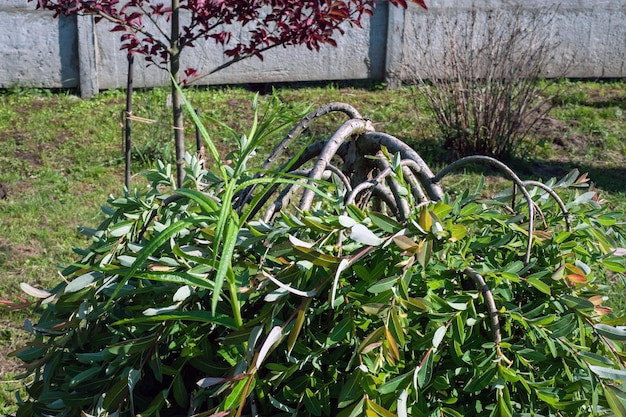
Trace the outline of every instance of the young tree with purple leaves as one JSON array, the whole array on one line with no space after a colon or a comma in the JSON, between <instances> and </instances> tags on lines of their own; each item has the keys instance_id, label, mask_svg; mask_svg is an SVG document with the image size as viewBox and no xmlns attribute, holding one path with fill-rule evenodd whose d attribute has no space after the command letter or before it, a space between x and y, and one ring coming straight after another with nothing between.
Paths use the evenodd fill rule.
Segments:
<instances>
[{"instance_id":1,"label":"young tree with purple leaves","mask_svg":"<svg viewBox=\"0 0 626 417\"><path fill-rule=\"evenodd\" d=\"M318 50L322 44L336 45L335 37L344 33L342 27L344 23L360 26L364 16L373 14L375 4L371 0L157 0L27 0L37 2L37 8L55 11L55 16L88 14L95 15L96 22L104 20L114 24L111 30L121 32L122 49L131 54L142 54L148 62L170 71L172 78L173 121L176 153L177 181L180 186L183 178L184 140L181 95L175 87L185 79L198 75L194 68L182 69L181 54L186 47L192 47L199 42L211 41L224 46L228 61L214 68L211 73L221 70L241 60L251 57L262 58L265 52L278 46L306 45L310 50ZM406 8L408 3L404 0L390 0L391 5ZM248 34L244 40L235 36L235 32ZM425 8L424 0L410 0Z\"/></svg>"}]
</instances>

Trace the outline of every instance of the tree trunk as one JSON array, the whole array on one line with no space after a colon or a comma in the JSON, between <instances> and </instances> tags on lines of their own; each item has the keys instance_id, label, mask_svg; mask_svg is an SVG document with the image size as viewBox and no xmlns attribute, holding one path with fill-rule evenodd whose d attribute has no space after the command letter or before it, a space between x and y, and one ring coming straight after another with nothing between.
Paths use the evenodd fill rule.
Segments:
<instances>
[{"instance_id":1,"label":"tree trunk","mask_svg":"<svg viewBox=\"0 0 626 417\"><path fill-rule=\"evenodd\" d=\"M175 147L176 159L176 178L177 186L181 188L184 178L184 156L185 152L184 135L184 125L182 109L182 97L175 85L180 84L180 58L179 35L179 15L180 7L179 0L172 0L172 12L170 40L171 58L170 67L173 80L171 89L172 99L173 123Z\"/></svg>"}]
</instances>

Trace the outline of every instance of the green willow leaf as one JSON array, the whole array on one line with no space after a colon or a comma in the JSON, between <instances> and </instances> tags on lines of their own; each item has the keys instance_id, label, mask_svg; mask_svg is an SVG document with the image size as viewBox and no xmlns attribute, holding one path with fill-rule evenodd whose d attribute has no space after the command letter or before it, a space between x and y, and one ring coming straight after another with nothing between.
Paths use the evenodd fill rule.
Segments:
<instances>
[{"instance_id":1,"label":"green willow leaf","mask_svg":"<svg viewBox=\"0 0 626 417\"><path fill-rule=\"evenodd\" d=\"M195 322L200 322L216 324L224 327L228 329L234 330L238 328L236 321L233 318L223 314L218 313L214 314L208 311L187 311L185 312L180 312L161 314L154 316L145 316L133 318L123 319L112 323L113 326L119 326L123 325L144 323L151 322L157 322L169 320L177 320Z\"/></svg>"},{"instance_id":2,"label":"green willow leaf","mask_svg":"<svg viewBox=\"0 0 626 417\"><path fill-rule=\"evenodd\" d=\"M373 211L367 213L373 224L382 230L387 233L396 233L403 228L401 224L396 221L396 220L381 213Z\"/></svg>"},{"instance_id":3,"label":"green willow leaf","mask_svg":"<svg viewBox=\"0 0 626 417\"><path fill-rule=\"evenodd\" d=\"M145 248L138 254L137 258L122 280L117 286L106 305L105 308L109 307L128 280L130 280L139 269L153 254L157 249L175 235L184 230L189 226L198 224L212 220L204 216L197 216L197 217L181 219L167 227L167 228L153 238Z\"/></svg>"},{"instance_id":4,"label":"green willow leaf","mask_svg":"<svg viewBox=\"0 0 626 417\"><path fill-rule=\"evenodd\" d=\"M626 384L626 370L609 368L592 365L589 365L589 369L595 374L601 378L605 379L618 380Z\"/></svg>"},{"instance_id":5,"label":"green willow leaf","mask_svg":"<svg viewBox=\"0 0 626 417\"><path fill-rule=\"evenodd\" d=\"M551 291L550 286L542 281L538 278L534 277L530 277L526 279L528 283L538 290L547 295L551 295Z\"/></svg>"},{"instance_id":6,"label":"green willow leaf","mask_svg":"<svg viewBox=\"0 0 626 417\"><path fill-rule=\"evenodd\" d=\"M604 392L608 403L612 411L615 413L616 417L626 417L626 392L623 391L614 386L610 385L604 385Z\"/></svg>"},{"instance_id":7,"label":"green willow leaf","mask_svg":"<svg viewBox=\"0 0 626 417\"><path fill-rule=\"evenodd\" d=\"M594 326L596 330L599 334L608 338L609 339L619 341L626 341L626 326L615 327L604 324L599 323Z\"/></svg>"}]
</instances>

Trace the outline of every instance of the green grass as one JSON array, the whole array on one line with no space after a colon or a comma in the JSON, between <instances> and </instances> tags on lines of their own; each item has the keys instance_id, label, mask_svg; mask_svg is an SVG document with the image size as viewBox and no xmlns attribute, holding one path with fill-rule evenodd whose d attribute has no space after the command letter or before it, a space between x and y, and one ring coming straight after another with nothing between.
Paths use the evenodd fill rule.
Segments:
<instances>
[{"instance_id":1,"label":"green grass","mask_svg":"<svg viewBox=\"0 0 626 417\"><path fill-rule=\"evenodd\" d=\"M106 91L89 100L82 100L68 93L53 93L43 90L13 90L0 93L0 180L8 194L0 203L0 299L15 299L21 292L18 284L25 282L45 288L54 286L59 279L57 265L67 265L75 259L72 248L89 245L76 231L78 225L95 226L100 222L100 208L109 194L121 195L123 179L121 115L126 98L123 91ZM509 162L527 179L545 179L563 175L575 167L589 174L610 204L617 210L626 211L626 82L591 83L565 81L552 88L560 93L549 116L550 122L525 143L518 157ZM435 170L448 162L448 152L441 148L442 141L426 104L426 98L415 88L407 87L397 90L381 89L379 84L349 84L278 86L277 93L284 102L300 111L335 101L349 102L374 123L377 130L394 135L412 145ZM172 161L171 122L165 89L137 91L134 97L134 115L148 121L133 123L134 158L133 173L138 174L157 157ZM187 94L193 105L198 108L214 141L221 143L226 133L207 118L213 117L243 132L249 127L253 113L251 105L255 92L240 86L188 90ZM15 362L6 361L6 353L20 346L28 336L20 329L27 314L0 310L0 404L10 404L16 384L13 380L16 373ZM319 139L328 138L346 118L339 116L325 117L309 129L308 134ZM623 278L617 277L609 295L614 308L626 312L626 283ZM478 172L467 172L451 181L457 185L476 184ZM193 128L187 123L187 149L192 152L195 148ZM141 176L137 175L131 180L134 187L143 187ZM232 146L225 141L219 150L225 154ZM499 181L494 171L486 171L493 181ZM0 415L14 409L9 405L4 409L0 405Z\"/></svg>"}]
</instances>

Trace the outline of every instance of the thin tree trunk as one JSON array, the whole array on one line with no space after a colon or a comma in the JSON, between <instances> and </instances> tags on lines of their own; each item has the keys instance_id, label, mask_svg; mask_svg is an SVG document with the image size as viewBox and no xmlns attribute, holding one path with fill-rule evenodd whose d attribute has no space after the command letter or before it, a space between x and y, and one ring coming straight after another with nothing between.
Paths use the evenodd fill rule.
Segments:
<instances>
[{"instance_id":1,"label":"thin tree trunk","mask_svg":"<svg viewBox=\"0 0 626 417\"><path fill-rule=\"evenodd\" d=\"M171 92L172 96L173 118L174 137L176 157L176 181L178 187L182 186L184 175L183 169L184 165L185 144L184 143L184 126L182 108L182 98L176 86L180 81L180 59L179 36L179 19L180 5L179 0L172 0L172 14L170 40L171 57L170 66L173 79Z\"/></svg>"},{"instance_id":2,"label":"thin tree trunk","mask_svg":"<svg viewBox=\"0 0 626 417\"><path fill-rule=\"evenodd\" d=\"M133 84L133 63L134 59L132 54L127 54L128 64L127 86L126 99L125 129L125 185L127 190L130 191L131 165L131 126L132 106Z\"/></svg>"}]
</instances>

